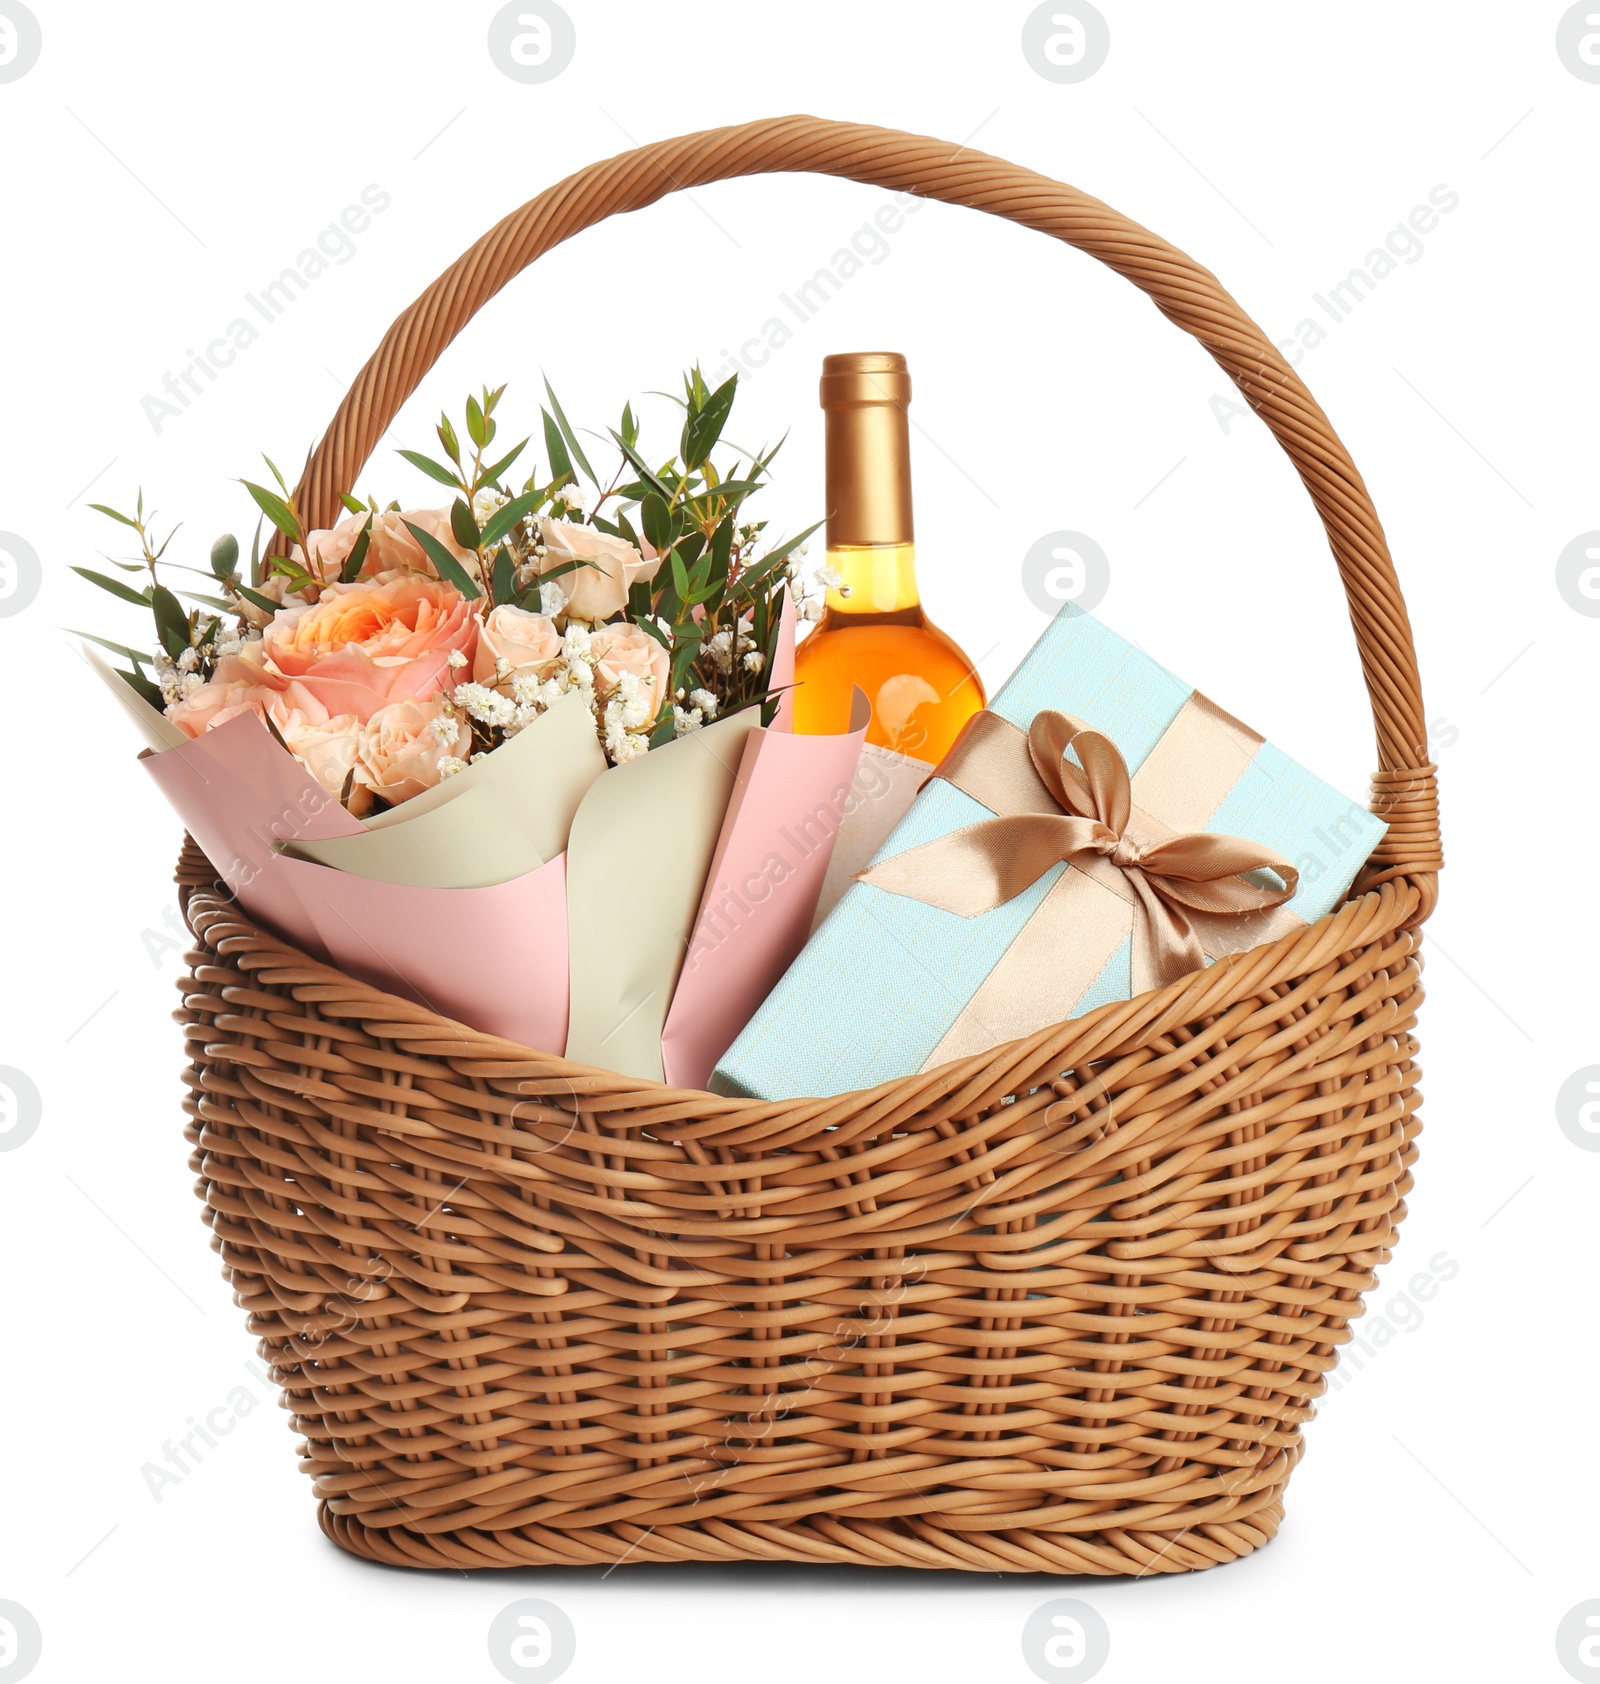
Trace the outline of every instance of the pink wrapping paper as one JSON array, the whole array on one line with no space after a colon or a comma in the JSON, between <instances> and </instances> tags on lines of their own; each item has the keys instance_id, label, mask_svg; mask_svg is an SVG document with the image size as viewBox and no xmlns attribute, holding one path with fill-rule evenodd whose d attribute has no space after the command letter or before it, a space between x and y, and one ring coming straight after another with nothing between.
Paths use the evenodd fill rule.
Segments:
<instances>
[{"instance_id":1,"label":"pink wrapping paper","mask_svg":"<svg viewBox=\"0 0 1600 1684\"><path fill-rule=\"evenodd\" d=\"M277 852L280 841L359 835L365 828L324 791L252 714L245 714L191 742L140 759L247 913L306 953L440 1014L539 1050L562 1053L566 1046L570 995L566 855L508 882L467 889L421 888L377 881ZM772 725L749 732L660 1042L666 1082L702 1088L719 1057L804 944L863 741L869 710L860 692L850 732L831 737L792 734L793 612L787 606L771 680L784 693Z\"/></svg>"},{"instance_id":2,"label":"pink wrapping paper","mask_svg":"<svg viewBox=\"0 0 1600 1684\"><path fill-rule=\"evenodd\" d=\"M281 748L253 712L239 716L196 739L159 753L140 756L145 768L248 914L315 958L328 958L310 915L297 894L284 858L273 849L278 839L341 837L360 833L363 826L313 780L299 762Z\"/></svg>"},{"instance_id":3,"label":"pink wrapping paper","mask_svg":"<svg viewBox=\"0 0 1600 1684\"><path fill-rule=\"evenodd\" d=\"M777 725L750 733L662 1036L664 1079L671 1086L703 1089L720 1057L804 945L844 811L870 716L870 703L857 689L849 731L835 736L795 735Z\"/></svg>"},{"instance_id":4,"label":"pink wrapping paper","mask_svg":"<svg viewBox=\"0 0 1600 1684\"><path fill-rule=\"evenodd\" d=\"M283 857L279 861L334 965L376 987L407 998L437 1013L539 1050L561 1052L567 1039L568 995L565 853L532 872L495 886L455 889L417 888L362 878L305 860Z\"/></svg>"}]
</instances>

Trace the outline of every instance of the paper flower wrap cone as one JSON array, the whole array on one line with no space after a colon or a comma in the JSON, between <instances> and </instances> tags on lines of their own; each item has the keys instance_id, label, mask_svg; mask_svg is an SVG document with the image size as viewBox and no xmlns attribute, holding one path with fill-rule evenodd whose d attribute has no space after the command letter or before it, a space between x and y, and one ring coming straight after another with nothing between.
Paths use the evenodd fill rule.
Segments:
<instances>
[{"instance_id":1,"label":"paper flower wrap cone","mask_svg":"<svg viewBox=\"0 0 1600 1684\"><path fill-rule=\"evenodd\" d=\"M682 1087L703 1087L720 1055L803 945L849 794L868 716L860 696L849 732L825 738L792 734L786 694L770 729L749 708L618 767L607 768L583 697L567 697L519 735L436 788L365 823L354 818L249 714L174 745L171 726L96 662L148 736L143 763L245 912L312 956L470 1026L578 1061ZM775 691L792 682L792 641L786 626L772 678Z\"/></svg>"}]
</instances>

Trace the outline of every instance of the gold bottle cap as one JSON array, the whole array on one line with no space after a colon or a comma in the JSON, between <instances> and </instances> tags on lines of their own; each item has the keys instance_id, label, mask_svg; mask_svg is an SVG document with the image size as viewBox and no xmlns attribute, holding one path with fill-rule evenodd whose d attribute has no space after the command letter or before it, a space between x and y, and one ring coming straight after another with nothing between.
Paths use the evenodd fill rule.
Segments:
<instances>
[{"instance_id":1,"label":"gold bottle cap","mask_svg":"<svg viewBox=\"0 0 1600 1684\"><path fill-rule=\"evenodd\" d=\"M913 533L907 408L911 398L911 382L904 355L890 351L833 354L824 358L819 397L826 416L825 464L829 547L912 543Z\"/></svg>"}]
</instances>

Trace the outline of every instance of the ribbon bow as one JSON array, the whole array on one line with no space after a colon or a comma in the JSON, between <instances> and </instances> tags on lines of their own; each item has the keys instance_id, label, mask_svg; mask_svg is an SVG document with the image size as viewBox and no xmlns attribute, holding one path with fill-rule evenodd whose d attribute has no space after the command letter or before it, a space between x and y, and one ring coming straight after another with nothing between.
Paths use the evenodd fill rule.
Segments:
<instances>
[{"instance_id":1,"label":"ribbon bow","mask_svg":"<svg viewBox=\"0 0 1600 1684\"><path fill-rule=\"evenodd\" d=\"M1026 755L1004 764L1001 737L1019 737L1016 728L987 711L977 716L937 773L996 811L996 815L878 863L859 875L859 880L969 918L993 909L1021 894L1060 861L1101 876L1100 860L1117 870L1134 903L1132 989L1138 994L1203 967L1206 955L1189 913L1229 917L1267 910L1286 903L1298 888L1298 870L1272 852L1244 838L1206 832L1174 833L1134 806L1127 764L1112 740L1070 716L1053 710L1037 713L1026 735ZM1264 886L1242 875L1263 868L1277 874L1282 887Z\"/></svg>"}]
</instances>

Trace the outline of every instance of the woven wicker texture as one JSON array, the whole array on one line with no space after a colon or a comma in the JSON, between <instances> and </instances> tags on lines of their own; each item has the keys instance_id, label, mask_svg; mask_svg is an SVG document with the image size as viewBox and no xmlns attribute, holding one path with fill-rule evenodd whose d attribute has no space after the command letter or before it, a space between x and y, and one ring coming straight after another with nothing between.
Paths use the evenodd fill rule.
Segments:
<instances>
[{"instance_id":1,"label":"woven wicker texture","mask_svg":"<svg viewBox=\"0 0 1600 1684\"><path fill-rule=\"evenodd\" d=\"M472 313L541 252L602 218L684 187L759 170L818 170L1007 215L1091 252L1131 279L1214 353L1284 444L1322 513L1347 592L1378 731L1374 806L1392 826L1349 902L1314 924L1172 985L944 1068L834 1099L763 1104L677 1091L587 1068L466 1029L310 961L243 917L191 843L178 875L196 946L183 987L194 1164L224 1267L292 1407L328 1534L353 1553L418 1567L757 1559L1067 1573L1172 1572L1226 1562L1273 1536L1306 1418L1402 1218L1414 1151L1418 927L1433 905L1440 837L1410 630L1378 521L1357 473L1306 389L1209 272L1101 204L1048 179L944 142L797 116L663 142L581 172L507 217L402 315L358 379L306 471L302 505L322 525L398 407Z\"/></svg>"}]
</instances>

